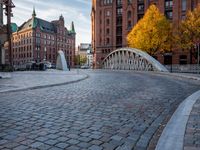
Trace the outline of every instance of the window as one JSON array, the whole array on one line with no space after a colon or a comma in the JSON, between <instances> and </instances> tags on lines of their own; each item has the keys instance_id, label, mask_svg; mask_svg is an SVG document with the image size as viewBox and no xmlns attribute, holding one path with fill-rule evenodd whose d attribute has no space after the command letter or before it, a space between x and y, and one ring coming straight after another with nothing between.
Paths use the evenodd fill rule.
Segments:
<instances>
[{"instance_id":1,"label":"window","mask_svg":"<svg viewBox=\"0 0 200 150\"><path fill-rule=\"evenodd\" d=\"M166 65L170 65L172 62L172 56L168 55L164 55L164 64Z\"/></svg>"},{"instance_id":2,"label":"window","mask_svg":"<svg viewBox=\"0 0 200 150\"><path fill-rule=\"evenodd\" d=\"M106 21L107 26L108 25L110 24L110 20L108 18Z\"/></svg>"},{"instance_id":3,"label":"window","mask_svg":"<svg viewBox=\"0 0 200 150\"><path fill-rule=\"evenodd\" d=\"M194 10L195 6L195 4L194 0L191 0L191 10Z\"/></svg>"},{"instance_id":4,"label":"window","mask_svg":"<svg viewBox=\"0 0 200 150\"><path fill-rule=\"evenodd\" d=\"M104 0L104 5L111 4L112 4L112 0Z\"/></svg>"},{"instance_id":5,"label":"window","mask_svg":"<svg viewBox=\"0 0 200 150\"><path fill-rule=\"evenodd\" d=\"M168 20L169 19L173 19L173 0L165 0L165 14Z\"/></svg>"},{"instance_id":6,"label":"window","mask_svg":"<svg viewBox=\"0 0 200 150\"><path fill-rule=\"evenodd\" d=\"M108 9L106 12L106 16L110 16L110 11Z\"/></svg>"},{"instance_id":7,"label":"window","mask_svg":"<svg viewBox=\"0 0 200 150\"><path fill-rule=\"evenodd\" d=\"M132 25L131 21L129 19L127 27L129 31L131 29Z\"/></svg>"},{"instance_id":8,"label":"window","mask_svg":"<svg viewBox=\"0 0 200 150\"><path fill-rule=\"evenodd\" d=\"M139 14L138 17L138 21L143 18L143 15L145 14Z\"/></svg>"},{"instance_id":9,"label":"window","mask_svg":"<svg viewBox=\"0 0 200 150\"><path fill-rule=\"evenodd\" d=\"M117 36L116 45L121 46L122 44L122 36Z\"/></svg>"},{"instance_id":10,"label":"window","mask_svg":"<svg viewBox=\"0 0 200 150\"><path fill-rule=\"evenodd\" d=\"M185 55L180 55L179 58L179 63L182 64L187 64L187 56Z\"/></svg>"},{"instance_id":11,"label":"window","mask_svg":"<svg viewBox=\"0 0 200 150\"><path fill-rule=\"evenodd\" d=\"M138 3L144 3L144 0L138 0Z\"/></svg>"},{"instance_id":12,"label":"window","mask_svg":"<svg viewBox=\"0 0 200 150\"><path fill-rule=\"evenodd\" d=\"M182 11L184 11L185 13L187 5L187 1L186 0L182 0Z\"/></svg>"},{"instance_id":13,"label":"window","mask_svg":"<svg viewBox=\"0 0 200 150\"><path fill-rule=\"evenodd\" d=\"M117 5L122 5L122 0L117 0Z\"/></svg>"},{"instance_id":14,"label":"window","mask_svg":"<svg viewBox=\"0 0 200 150\"><path fill-rule=\"evenodd\" d=\"M127 14L127 18L130 19L131 17L131 11L128 11Z\"/></svg>"},{"instance_id":15,"label":"window","mask_svg":"<svg viewBox=\"0 0 200 150\"><path fill-rule=\"evenodd\" d=\"M36 38L36 43L37 45L40 44L40 38Z\"/></svg>"},{"instance_id":16,"label":"window","mask_svg":"<svg viewBox=\"0 0 200 150\"><path fill-rule=\"evenodd\" d=\"M122 27L117 27L116 35L117 34L118 35L122 35Z\"/></svg>"},{"instance_id":17,"label":"window","mask_svg":"<svg viewBox=\"0 0 200 150\"><path fill-rule=\"evenodd\" d=\"M117 26L121 26L122 24L122 17L118 17L116 21Z\"/></svg>"},{"instance_id":18,"label":"window","mask_svg":"<svg viewBox=\"0 0 200 150\"><path fill-rule=\"evenodd\" d=\"M165 0L165 9L172 9L173 7L173 0Z\"/></svg>"},{"instance_id":19,"label":"window","mask_svg":"<svg viewBox=\"0 0 200 150\"><path fill-rule=\"evenodd\" d=\"M117 15L122 15L122 8L118 8L117 11Z\"/></svg>"},{"instance_id":20,"label":"window","mask_svg":"<svg viewBox=\"0 0 200 150\"><path fill-rule=\"evenodd\" d=\"M166 14L165 12L167 19L172 19L173 17L173 12L171 11L166 11Z\"/></svg>"},{"instance_id":21,"label":"window","mask_svg":"<svg viewBox=\"0 0 200 150\"><path fill-rule=\"evenodd\" d=\"M108 37L106 40L106 44L109 44L110 43L110 39Z\"/></svg>"},{"instance_id":22,"label":"window","mask_svg":"<svg viewBox=\"0 0 200 150\"><path fill-rule=\"evenodd\" d=\"M139 4L138 7L138 11L144 11L144 4Z\"/></svg>"},{"instance_id":23,"label":"window","mask_svg":"<svg viewBox=\"0 0 200 150\"><path fill-rule=\"evenodd\" d=\"M109 35L110 34L110 30L108 29L106 29L106 34Z\"/></svg>"}]
</instances>

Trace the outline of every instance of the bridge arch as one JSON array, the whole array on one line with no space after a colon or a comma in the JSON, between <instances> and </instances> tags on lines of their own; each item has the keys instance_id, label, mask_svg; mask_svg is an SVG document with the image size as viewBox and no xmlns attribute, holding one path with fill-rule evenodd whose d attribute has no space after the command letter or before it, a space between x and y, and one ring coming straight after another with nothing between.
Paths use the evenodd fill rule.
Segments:
<instances>
[{"instance_id":1,"label":"bridge arch","mask_svg":"<svg viewBox=\"0 0 200 150\"><path fill-rule=\"evenodd\" d=\"M148 71L153 71L168 72L168 70L161 64L155 59L151 56L145 52L135 48L121 48L114 51L107 55L107 57L103 60L102 65L103 68L106 69L110 69L127 70L131 70Z\"/></svg>"}]
</instances>

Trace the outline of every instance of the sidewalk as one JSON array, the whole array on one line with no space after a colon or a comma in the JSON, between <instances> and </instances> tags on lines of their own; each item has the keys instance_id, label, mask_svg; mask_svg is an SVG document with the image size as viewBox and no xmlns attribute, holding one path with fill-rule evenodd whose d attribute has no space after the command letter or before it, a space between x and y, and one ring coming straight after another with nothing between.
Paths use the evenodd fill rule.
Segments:
<instances>
[{"instance_id":1,"label":"sidewalk","mask_svg":"<svg viewBox=\"0 0 200 150\"><path fill-rule=\"evenodd\" d=\"M49 70L45 71L32 71L14 72L10 73L11 78L6 78L0 79L0 93L5 92L11 91L15 91L29 89L33 89L45 87L53 86L71 83L86 79L88 76L85 74L84 74L77 70L72 70L69 72L68 70L67 72L56 70Z\"/></svg>"},{"instance_id":2,"label":"sidewalk","mask_svg":"<svg viewBox=\"0 0 200 150\"><path fill-rule=\"evenodd\" d=\"M161 136L157 144L156 150L166 150L170 149L179 150L200 150L200 90L194 93L181 103L167 124L164 130L163 131ZM161 73L161 74L174 76L175 77L192 80L200 81L200 75L198 74L177 73Z\"/></svg>"},{"instance_id":3,"label":"sidewalk","mask_svg":"<svg viewBox=\"0 0 200 150\"><path fill-rule=\"evenodd\" d=\"M200 81L200 74L196 74L184 73L173 73L171 74L178 77L182 77L186 78Z\"/></svg>"},{"instance_id":4,"label":"sidewalk","mask_svg":"<svg viewBox=\"0 0 200 150\"><path fill-rule=\"evenodd\" d=\"M186 130L184 138L184 150L199 150L200 148L200 98L199 98L196 103L195 103L191 112L187 123Z\"/></svg>"}]
</instances>

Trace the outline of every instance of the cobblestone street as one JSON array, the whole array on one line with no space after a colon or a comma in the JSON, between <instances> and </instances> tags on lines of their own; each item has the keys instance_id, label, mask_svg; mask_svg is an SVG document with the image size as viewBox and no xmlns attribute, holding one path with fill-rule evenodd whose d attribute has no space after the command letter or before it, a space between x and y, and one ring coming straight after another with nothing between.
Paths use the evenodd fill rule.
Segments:
<instances>
[{"instance_id":1,"label":"cobblestone street","mask_svg":"<svg viewBox=\"0 0 200 150\"><path fill-rule=\"evenodd\" d=\"M33 149L39 149L43 150L48 149L57 150L61 149L74 150L115 150L128 150L135 149L140 150L147 149L150 141L153 143L157 142L151 140L154 134L160 126L165 125L166 120L175 110L180 102L199 89L200 82L194 81L188 81L181 79L159 75L152 73L131 72L121 71L106 71L99 70L95 71L84 71L89 75L88 79L75 83L65 85L39 89L16 92L0 93L0 149L12 149L16 150Z\"/></svg>"}]
</instances>

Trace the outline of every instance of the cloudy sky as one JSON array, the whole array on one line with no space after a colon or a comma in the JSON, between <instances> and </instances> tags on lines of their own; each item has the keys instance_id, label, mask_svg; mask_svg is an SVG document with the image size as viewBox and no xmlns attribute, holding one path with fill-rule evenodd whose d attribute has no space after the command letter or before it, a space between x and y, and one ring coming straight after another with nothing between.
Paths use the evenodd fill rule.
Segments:
<instances>
[{"instance_id":1,"label":"cloudy sky","mask_svg":"<svg viewBox=\"0 0 200 150\"><path fill-rule=\"evenodd\" d=\"M35 7L36 11L37 17L50 21L58 19L61 14L64 16L65 20L65 26L70 29L71 22L74 21L76 31L77 35L77 44L87 42L91 43L91 37L90 20L91 4L91 0L13 0L14 3L16 7L13 10L14 16L11 21L17 23L18 26L22 24L23 22L29 20L27 19L31 18L33 7Z\"/></svg>"}]
</instances>

